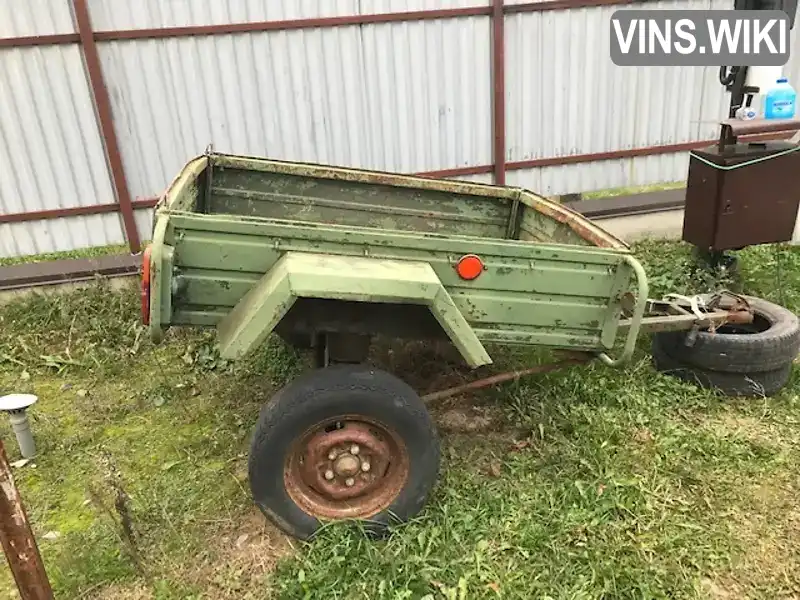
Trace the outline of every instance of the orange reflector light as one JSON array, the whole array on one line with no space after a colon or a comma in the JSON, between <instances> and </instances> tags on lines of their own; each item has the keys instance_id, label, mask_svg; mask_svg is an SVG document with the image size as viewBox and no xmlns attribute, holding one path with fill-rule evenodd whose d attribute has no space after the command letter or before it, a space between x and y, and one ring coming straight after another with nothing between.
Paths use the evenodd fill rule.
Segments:
<instances>
[{"instance_id":1,"label":"orange reflector light","mask_svg":"<svg viewBox=\"0 0 800 600\"><path fill-rule=\"evenodd\" d=\"M149 245L144 251L142 257L142 269L141 292L141 309L142 321L144 325L149 325L150 321L150 275L151 267L150 263L151 259L151 248Z\"/></svg>"},{"instance_id":2,"label":"orange reflector light","mask_svg":"<svg viewBox=\"0 0 800 600\"><path fill-rule=\"evenodd\" d=\"M461 278L467 280L474 280L480 275L484 268L484 264L479 257L473 254L469 254L460 258L456 266L456 271Z\"/></svg>"}]
</instances>

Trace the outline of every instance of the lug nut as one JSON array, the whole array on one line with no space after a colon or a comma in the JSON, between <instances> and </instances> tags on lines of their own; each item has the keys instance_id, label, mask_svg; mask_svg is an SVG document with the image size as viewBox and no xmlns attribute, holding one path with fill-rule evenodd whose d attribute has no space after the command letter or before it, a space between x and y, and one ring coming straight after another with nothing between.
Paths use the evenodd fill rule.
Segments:
<instances>
[{"instance_id":1,"label":"lug nut","mask_svg":"<svg viewBox=\"0 0 800 600\"><path fill-rule=\"evenodd\" d=\"M351 487L354 485L355 481L353 478L347 478L345 481L346 486Z\"/></svg>"},{"instance_id":2,"label":"lug nut","mask_svg":"<svg viewBox=\"0 0 800 600\"><path fill-rule=\"evenodd\" d=\"M335 475L333 471L329 469L330 470L326 470L324 475L325 479L330 481L331 480L333 479Z\"/></svg>"},{"instance_id":3,"label":"lug nut","mask_svg":"<svg viewBox=\"0 0 800 600\"><path fill-rule=\"evenodd\" d=\"M353 455L358 455L360 451L360 449L358 445L352 445L352 447L350 449L350 453Z\"/></svg>"},{"instance_id":4,"label":"lug nut","mask_svg":"<svg viewBox=\"0 0 800 600\"><path fill-rule=\"evenodd\" d=\"M361 469L363 472L367 472L369 471L371 467L370 463L365 461L361 465Z\"/></svg>"},{"instance_id":5,"label":"lug nut","mask_svg":"<svg viewBox=\"0 0 800 600\"><path fill-rule=\"evenodd\" d=\"M337 453L333 450L331 450L328 455L328 459L332 461L336 459L337 455Z\"/></svg>"}]
</instances>

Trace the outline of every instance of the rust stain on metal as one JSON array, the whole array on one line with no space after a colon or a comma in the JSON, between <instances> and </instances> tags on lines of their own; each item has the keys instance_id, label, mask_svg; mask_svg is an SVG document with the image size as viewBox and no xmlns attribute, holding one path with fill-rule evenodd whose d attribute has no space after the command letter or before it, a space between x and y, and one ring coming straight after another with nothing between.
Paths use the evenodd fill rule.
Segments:
<instances>
[{"instance_id":1,"label":"rust stain on metal","mask_svg":"<svg viewBox=\"0 0 800 600\"><path fill-rule=\"evenodd\" d=\"M493 122L494 143L493 147L494 181L495 185L505 185L506 163L506 141L505 90L504 25L505 19L503 11L504 7L504 0L493 0L492 9L492 22L493 28L492 51Z\"/></svg>"},{"instance_id":2,"label":"rust stain on metal","mask_svg":"<svg viewBox=\"0 0 800 600\"><path fill-rule=\"evenodd\" d=\"M76 33L67 33L65 34L58 34L14 37L6 38L0 38L0 48L5 47L23 47L38 46L61 45L65 44L76 43L80 41L80 36Z\"/></svg>"},{"instance_id":3,"label":"rust stain on metal","mask_svg":"<svg viewBox=\"0 0 800 600\"><path fill-rule=\"evenodd\" d=\"M611 151L560 156L511 162L506 166L510 170L527 169L539 167L557 166L571 164L577 164L605 160L611 160L680 152L694 150L717 143L718 139L707 141L699 141L660 145Z\"/></svg>"},{"instance_id":4,"label":"rust stain on metal","mask_svg":"<svg viewBox=\"0 0 800 600\"><path fill-rule=\"evenodd\" d=\"M0 542L19 591L22 600L50 600L54 598L34 536L29 525L26 512L14 480L2 441L0 439Z\"/></svg>"},{"instance_id":5,"label":"rust stain on metal","mask_svg":"<svg viewBox=\"0 0 800 600\"><path fill-rule=\"evenodd\" d=\"M113 114L107 88L106 87L87 4L87 0L72 0L74 14L95 106L118 203L119 203L128 244L132 253L139 253L141 245L123 165L118 141L114 127Z\"/></svg>"},{"instance_id":6,"label":"rust stain on metal","mask_svg":"<svg viewBox=\"0 0 800 600\"><path fill-rule=\"evenodd\" d=\"M726 319L727 322L733 324L749 324L753 322L754 314L748 309L735 309L727 312Z\"/></svg>"},{"instance_id":7,"label":"rust stain on metal","mask_svg":"<svg viewBox=\"0 0 800 600\"><path fill-rule=\"evenodd\" d=\"M119 211L121 206L117 203L109 203L107 204L100 204L34 211L29 212L4 214L0 215L0 224L7 223L21 222L54 219L58 218L102 214ZM148 209L156 206L156 199L149 198L133 200L131 204L134 210Z\"/></svg>"},{"instance_id":8,"label":"rust stain on metal","mask_svg":"<svg viewBox=\"0 0 800 600\"><path fill-rule=\"evenodd\" d=\"M328 17L274 21L260 21L245 23L230 23L224 24L143 29L98 31L95 38L102 41L129 39L145 39L243 33L269 31L326 28L383 23L456 18L476 16L485 16L491 14L491 6L473 6L442 9Z\"/></svg>"},{"instance_id":9,"label":"rust stain on metal","mask_svg":"<svg viewBox=\"0 0 800 600\"><path fill-rule=\"evenodd\" d=\"M598 247L625 250L630 247L624 242L616 238L581 215L566 206L558 205L552 205L537 198L532 194L528 194L528 199L533 198L535 203L531 208L567 226L583 239Z\"/></svg>"},{"instance_id":10,"label":"rust stain on metal","mask_svg":"<svg viewBox=\"0 0 800 600\"><path fill-rule=\"evenodd\" d=\"M528 12L541 12L558 10L562 10L620 5L632 4L640 0L545 0L540 2L533 2L510 5L505 7L505 13L510 14Z\"/></svg>"},{"instance_id":11,"label":"rust stain on metal","mask_svg":"<svg viewBox=\"0 0 800 600\"><path fill-rule=\"evenodd\" d=\"M388 508L400 492L408 478L410 465L406 446L398 434L386 426L363 416L351 415L325 421L316 425L299 437L288 454L284 470L284 484L289 495L304 511L318 518L341 519L370 517Z\"/></svg>"},{"instance_id":12,"label":"rust stain on metal","mask_svg":"<svg viewBox=\"0 0 800 600\"><path fill-rule=\"evenodd\" d=\"M577 353L567 353L570 357L563 360L525 369L512 371L491 376L458 386L422 396L422 400L427 403L431 403L465 393L511 381L516 381L527 376L544 373L580 364L585 364L594 358L591 354Z\"/></svg>"}]
</instances>

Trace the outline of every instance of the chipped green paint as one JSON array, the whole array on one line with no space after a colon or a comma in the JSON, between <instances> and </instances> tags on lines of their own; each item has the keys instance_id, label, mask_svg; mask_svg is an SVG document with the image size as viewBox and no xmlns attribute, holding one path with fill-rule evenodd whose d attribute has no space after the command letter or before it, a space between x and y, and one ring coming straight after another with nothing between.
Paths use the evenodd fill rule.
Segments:
<instances>
[{"instance_id":1,"label":"chipped green paint","mask_svg":"<svg viewBox=\"0 0 800 600\"><path fill-rule=\"evenodd\" d=\"M444 328L473 364L484 364L477 348L483 342L538 345L601 352L612 347L620 321L619 298L633 274L627 245L579 215L528 190L218 154L210 156L214 171L210 190L205 190L207 156L191 161L168 189L156 212L154 247L162 248L153 263L160 278L159 302L150 304L155 331L170 325L217 326L231 356L259 342L279 321L298 295L297 277L286 274L286 264L305 265L301 256L327 257L332 262L302 294L322 298L359 298L363 301L388 301L377 286L386 284L378 275L363 277L356 284L348 270L332 275L336 268L351 270L351 265L408 265L412 271L424 265L428 276L436 280L436 295L424 298ZM479 254L486 268L478 278L469 282L459 278L454 266L463 254ZM392 284L387 289L392 302L420 302L420 296L406 297ZM174 249L169 266L167 248Z\"/></svg>"}]
</instances>

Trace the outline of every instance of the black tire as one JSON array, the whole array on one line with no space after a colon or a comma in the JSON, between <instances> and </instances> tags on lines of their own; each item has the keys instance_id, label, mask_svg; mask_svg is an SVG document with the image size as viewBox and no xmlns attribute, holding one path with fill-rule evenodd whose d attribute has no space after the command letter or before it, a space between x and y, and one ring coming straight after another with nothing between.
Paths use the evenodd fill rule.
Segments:
<instances>
[{"instance_id":1,"label":"black tire","mask_svg":"<svg viewBox=\"0 0 800 600\"><path fill-rule=\"evenodd\" d=\"M653 364L656 370L707 389L713 389L727 396L738 397L768 397L774 395L786 386L791 375L792 363L788 363L777 369L751 373L711 371L687 364L671 355L658 341L654 339L652 349Z\"/></svg>"},{"instance_id":2,"label":"black tire","mask_svg":"<svg viewBox=\"0 0 800 600\"><path fill-rule=\"evenodd\" d=\"M762 299L748 298L755 315L754 323L747 325L726 325L713 334L707 331L699 331L693 346L686 346L688 332L668 332L653 334L653 344L657 341L666 352L675 357L679 357L683 363L705 370L732 373L764 372L783 368L794 360L800 350L800 327L797 316L787 309Z\"/></svg>"},{"instance_id":3,"label":"black tire","mask_svg":"<svg viewBox=\"0 0 800 600\"><path fill-rule=\"evenodd\" d=\"M254 500L266 516L285 532L300 539L311 538L322 524L321 519L305 510L293 497L287 486L284 473L296 442L306 432L318 425L346 417L361 417L383 425L405 444L406 479L388 506L376 514L364 515L358 518L370 533L382 535L391 522L403 522L415 516L423 507L438 478L440 457L440 445L434 424L424 404L415 391L404 382L390 374L364 365L337 365L308 372L280 390L262 409L251 445L249 460L249 480Z\"/></svg>"}]
</instances>

